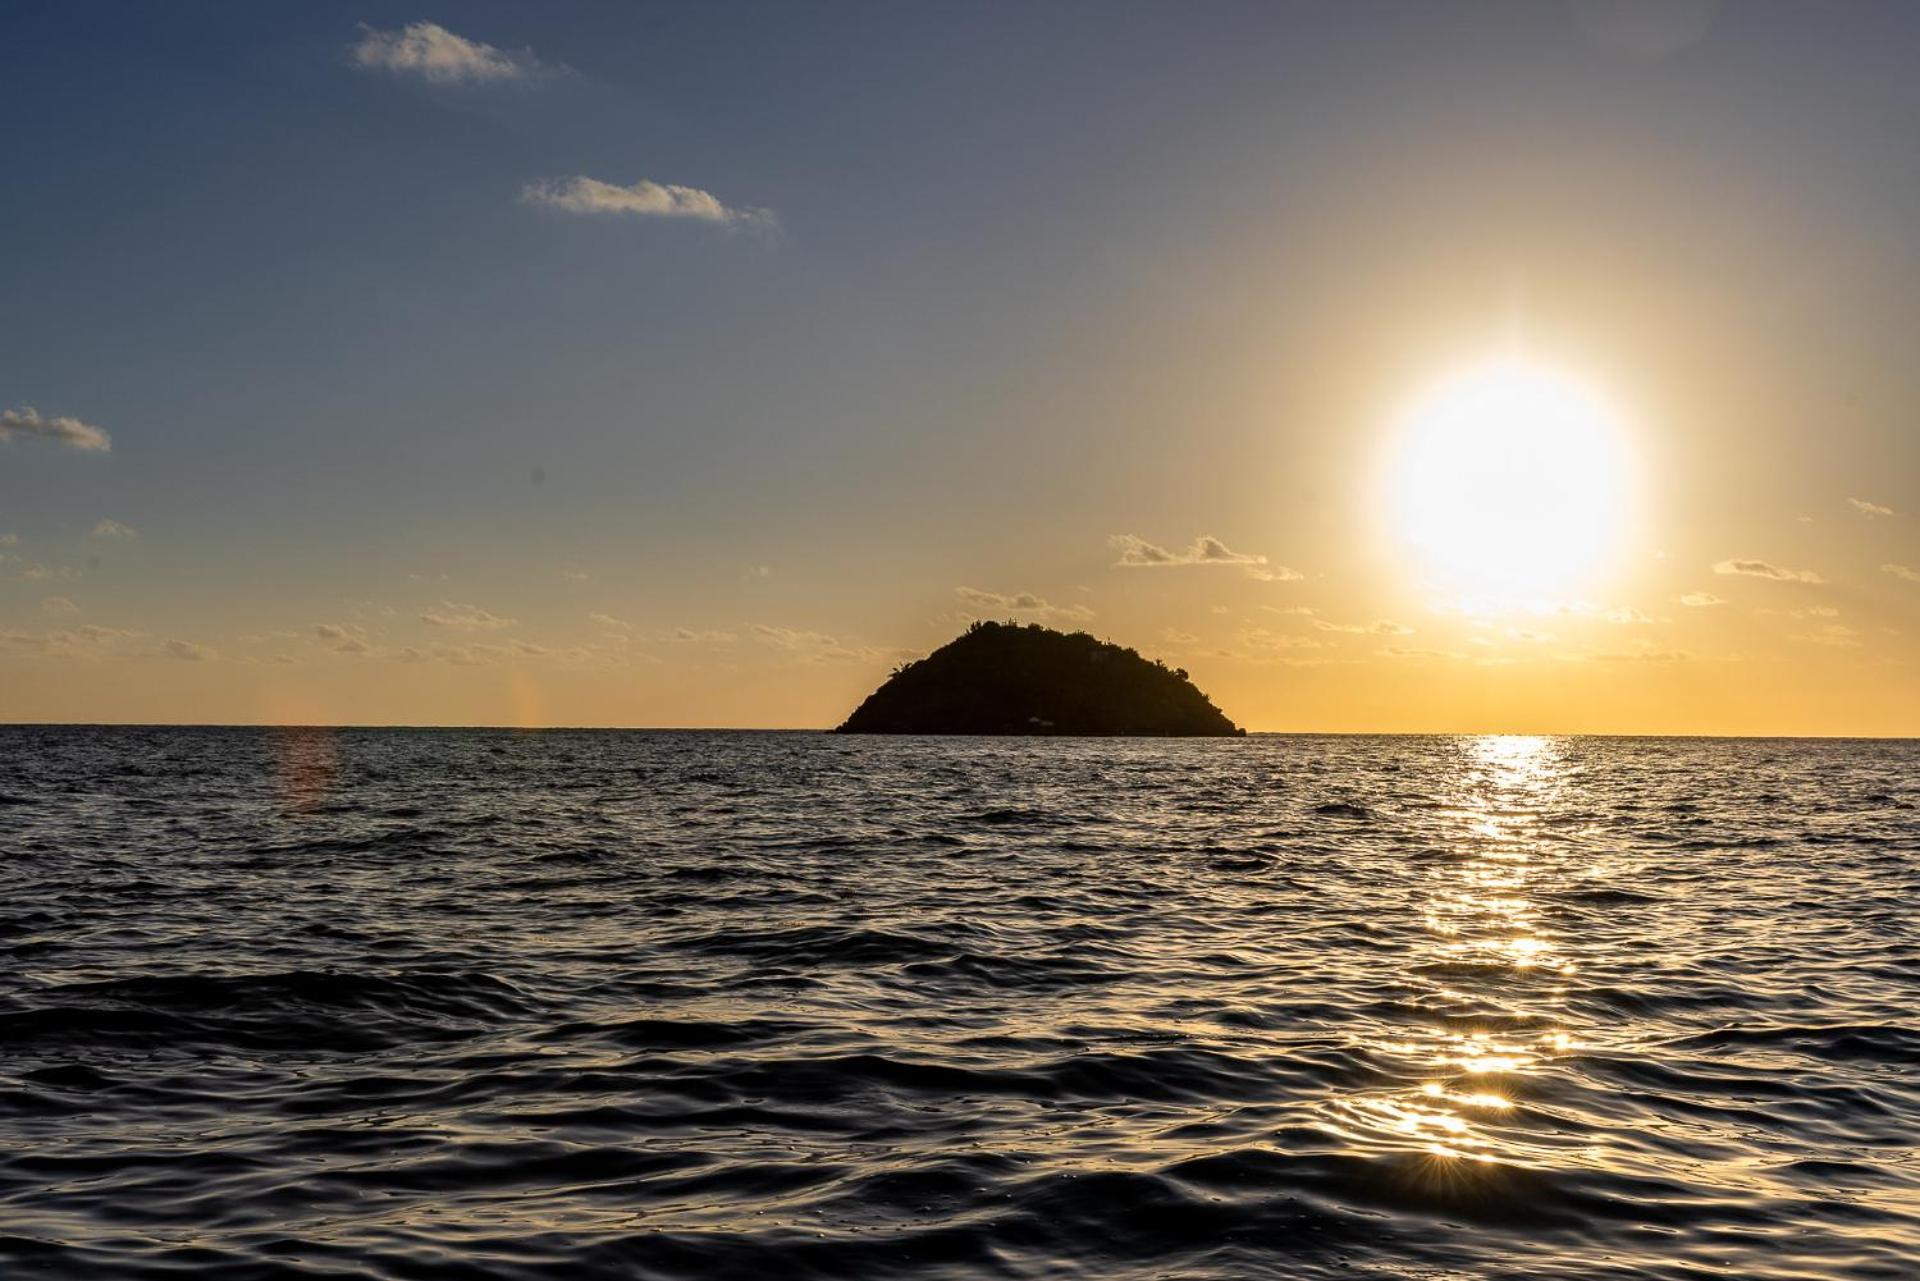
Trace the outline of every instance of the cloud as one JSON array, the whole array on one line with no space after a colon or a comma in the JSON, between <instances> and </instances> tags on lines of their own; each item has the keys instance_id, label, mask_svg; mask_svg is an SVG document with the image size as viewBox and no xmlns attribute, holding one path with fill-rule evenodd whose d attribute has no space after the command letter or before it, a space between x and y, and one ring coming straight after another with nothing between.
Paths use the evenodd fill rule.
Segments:
<instances>
[{"instance_id":1,"label":"cloud","mask_svg":"<svg viewBox=\"0 0 1920 1281\"><path fill-rule=\"evenodd\" d=\"M1319 630L1342 633L1382 635L1414 635L1414 629L1389 620L1381 620L1364 624L1341 624L1318 618L1312 618L1312 625Z\"/></svg>"},{"instance_id":2,"label":"cloud","mask_svg":"<svg viewBox=\"0 0 1920 1281\"><path fill-rule=\"evenodd\" d=\"M1895 511L1889 507L1855 497L1849 497L1846 502L1855 512L1870 519L1888 517L1896 515Z\"/></svg>"},{"instance_id":3,"label":"cloud","mask_svg":"<svg viewBox=\"0 0 1920 1281\"><path fill-rule=\"evenodd\" d=\"M104 430L71 417L46 418L29 405L0 412L0 442L10 441L15 435L37 437L62 443L82 452L111 452L111 439Z\"/></svg>"},{"instance_id":4,"label":"cloud","mask_svg":"<svg viewBox=\"0 0 1920 1281\"><path fill-rule=\"evenodd\" d=\"M1650 625L1668 620L1653 618L1631 606L1620 606L1607 611L1602 618L1608 623L1618 625Z\"/></svg>"},{"instance_id":5,"label":"cloud","mask_svg":"<svg viewBox=\"0 0 1920 1281\"><path fill-rule=\"evenodd\" d=\"M138 537L138 532L131 527L115 520L104 518L96 523L91 532L95 538L125 539Z\"/></svg>"},{"instance_id":6,"label":"cloud","mask_svg":"<svg viewBox=\"0 0 1920 1281\"><path fill-rule=\"evenodd\" d=\"M1595 653L1590 656L1592 660L1604 662L1647 662L1666 663L1688 661L1693 657L1688 651L1676 649L1662 649L1649 646L1635 650L1622 652L1605 652Z\"/></svg>"},{"instance_id":7,"label":"cloud","mask_svg":"<svg viewBox=\"0 0 1920 1281\"><path fill-rule=\"evenodd\" d=\"M319 623L314 625L313 633L337 652L352 654L365 654L371 651L365 640L365 630L354 624Z\"/></svg>"},{"instance_id":8,"label":"cloud","mask_svg":"<svg viewBox=\"0 0 1920 1281\"><path fill-rule=\"evenodd\" d=\"M419 21L391 31L362 26L362 37L349 49L355 65L365 69L417 75L436 85L525 79L544 69L529 51L509 52L461 36L431 22Z\"/></svg>"},{"instance_id":9,"label":"cloud","mask_svg":"<svg viewBox=\"0 0 1920 1281\"><path fill-rule=\"evenodd\" d=\"M1383 656L1405 659L1460 660L1465 656L1452 651L1421 648L1407 648L1392 646L1386 646L1379 651Z\"/></svg>"},{"instance_id":10,"label":"cloud","mask_svg":"<svg viewBox=\"0 0 1920 1281\"><path fill-rule=\"evenodd\" d=\"M1759 559L1728 559L1716 563L1711 567L1716 574L1755 577L1775 581L1814 584L1825 583L1824 579L1814 571L1790 569Z\"/></svg>"},{"instance_id":11,"label":"cloud","mask_svg":"<svg viewBox=\"0 0 1920 1281\"><path fill-rule=\"evenodd\" d=\"M914 651L892 650L846 643L832 636L816 632L765 625L755 625L752 630L756 637L764 643L795 655L807 662L878 662L919 656Z\"/></svg>"},{"instance_id":12,"label":"cloud","mask_svg":"<svg viewBox=\"0 0 1920 1281\"><path fill-rule=\"evenodd\" d=\"M1811 632L1796 634L1790 639L1836 648L1858 648L1861 644L1858 631L1843 624L1830 624L1815 629Z\"/></svg>"},{"instance_id":13,"label":"cloud","mask_svg":"<svg viewBox=\"0 0 1920 1281\"><path fill-rule=\"evenodd\" d=\"M42 612L52 615L65 615L79 612L79 607L69 598L57 596L52 596L41 599L40 608Z\"/></svg>"},{"instance_id":14,"label":"cloud","mask_svg":"<svg viewBox=\"0 0 1920 1281\"><path fill-rule=\"evenodd\" d=\"M1691 592L1683 595L1678 599L1682 605L1692 607L1709 607L1723 605L1727 602L1723 599L1710 593L1702 592Z\"/></svg>"},{"instance_id":15,"label":"cloud","mask_svg":"<svg viewBox=\"0 0 1920 1281\"><path fill-rule=\"evenodd\" d=\"M1839 616L1840 612L1837 608L1830 606L1813 606L1802 609L1797 609L1790 611L1790 616L1796 619L1819 618L1834 618Z\"/></svg>"},{"instance_id":16,"label":"cloud","mask_svg":"<svg viewBox=\"0 0 1920 1281\"><path fill-rule=\"evenodd\" d=\"M663 634L661 638L675 643L692 644L726 645L734 643L737 639L734 633L722 630L705 630L677 627ZM772 629L778 631L785 629Z\"/></svg>"},{"instance_id":17,"label":"cloud","mask_svg":"<svg viewBox=\"0 0 1920 1281\"><path fill-rule=\"evenodd\" d=\"M1266 556L1236 552L1211 535L1201 535L1186 550L1176 552L1152 543L1133 534L1116 534L1109 537L1108 545L1121 553L1114 567L1145 568L1195 566L1236 566L1245 569L1253 576L1269 581L1289 581L1301 579L1303 575L1285 566L1269 566Z\"/></svg>"},{"instance_id":18,"label":"cloud","mask_svg":"<svg viewBox=\"0 0 1920 1281\"><path fill-rule=\"evenodd\" d=\"M1030 592L1019 592L1009 595L963 586L954 589L963 601L979 609L1009 614L1025 613L1045 617L1085 620L1093 617L1093 611L1082 605L1056 606Z\"/></svg>"},{"instance_id":19,"label":"cloud","mask_svg":"<svg viewBox=\"0 0 1920 1281\"><path fill-rule=\"evenodd\" d=\"M548 179L526 184L521 193L522 201L578 214L615 215L693 220L732 226L776 227L778 221L770 209L730 207L711 193L695 187L661 183L643 178L625 187L584 176L561 179Z\"/></svg>"},{"instance_id":20,"label":"cloud","mask_svg":"<svg viewBox=\"0 0 1920 1281\"><path fill-rule=\"evenodd\" d=\"M0 547L8 547L17 546L20 540L17 534L9 533L0 536Z\"/></svg>"},{"instance_id":21,"label":"cloud","mask_svg":"<svg viewBox=\"0 0 1920 1281\"><path fill-rule=\"evenodd\" d=\"M217 651L205 646L179 639L169 639L164 644L164 651L168 656L185 661L206 661L218 658Z\"/></svg>"},{"instance_id":22,"label":"cloud","mask_svg":"<svg viewBox=\"0 0 1920 1281\"><path fill-rule=\"evenodd\" d=\"M517 626L518 619L496 615L475 605L444 601L437 610L429 610L420 614L421 621L433 626L459 630L490 630Z\"/></svg>"},{"instance_id":23,"label":"cloud","mask_svg":"<svg viewBox=\"0 0 1920 1281\"><path fill-rule=\"evenodd\" d=\"M626 621L607 614L595 612L586 615L588 621L605 628L614 630L625 631L631 629L631 624Z\"/></svg>"},{"instance_id":24,"label":"cloud","mask_svg":"<svg viewBox=\"0 0 1920 1281\"><path fill-rule=\"evenodd\" d=\"M1903 564L1891 563L1885 563L1880 566L1881 571L1907 581L1920 582L1920 571Z\"/></svg>"},{"instance_id":25,"label":"cloud","mask_svg":"<svg viewBox=\"0 0 1920 1281\"><path fill-rule=\"evenodd\" d=\"M1313 649L1324 648L1323 642L1304 636L1275 632L1261 627L1241 630L1236 638L1240 644L1256 650Z\"/></svg>"}]
</instances>

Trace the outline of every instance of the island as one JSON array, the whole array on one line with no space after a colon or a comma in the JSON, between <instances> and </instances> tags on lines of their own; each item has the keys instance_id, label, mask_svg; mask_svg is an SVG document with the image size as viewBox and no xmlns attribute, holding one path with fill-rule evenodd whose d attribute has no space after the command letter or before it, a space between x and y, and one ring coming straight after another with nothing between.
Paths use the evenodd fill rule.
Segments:
<instances>
[{"instance_id":1,"label":"island","mask_svg":"<svg viewBox=\"0 0 1920 1281\"><path fill-rule=\"evenodd\" d=\"M981 621L927 657L901 665L836 730L841 733L979 735L1226 736L1244 734L1189 680L1186 672L1082 632L1068 634L1038 625Z\"/></svg>"}]
</instances>

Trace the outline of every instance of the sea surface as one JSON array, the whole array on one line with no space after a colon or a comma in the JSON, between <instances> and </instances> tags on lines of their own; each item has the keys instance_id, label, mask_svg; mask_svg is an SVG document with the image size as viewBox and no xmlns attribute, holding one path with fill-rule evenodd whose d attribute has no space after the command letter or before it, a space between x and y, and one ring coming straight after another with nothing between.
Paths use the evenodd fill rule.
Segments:
<instances>
[{"instance_id":1,"label":"sea surface","mask_svg":"<svg viewBox=\"0 0 1920 1281\"><path fill-rule=\"evenodd\" d=\"M1202 741L856 738L821 734L0 728L0 1276L83 1278L1247 1278L1917 1278L1920 1262L1920 748L1917 742L1270 736Z\"/></svg>"}]
</instances>

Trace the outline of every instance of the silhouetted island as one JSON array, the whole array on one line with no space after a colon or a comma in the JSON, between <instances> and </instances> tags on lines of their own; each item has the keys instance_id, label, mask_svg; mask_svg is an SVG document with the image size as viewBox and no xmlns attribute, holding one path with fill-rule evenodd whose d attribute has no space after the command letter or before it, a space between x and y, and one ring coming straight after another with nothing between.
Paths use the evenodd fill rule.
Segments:
<instances>
[{"instance_id":1,"label":"silhouetted island","mask_svg":"<svg viewBox=\"0 0 1920 1281\"><path fill-rule=\"evenodd\" d=\"M840 733L1026 735L1230 736L1243 733L1189 681L1187 673L1083 633L1066 634L1034 624L975 622L961 636L922 659L901 665L839 728Z\"/></svg>"}]
</instances>

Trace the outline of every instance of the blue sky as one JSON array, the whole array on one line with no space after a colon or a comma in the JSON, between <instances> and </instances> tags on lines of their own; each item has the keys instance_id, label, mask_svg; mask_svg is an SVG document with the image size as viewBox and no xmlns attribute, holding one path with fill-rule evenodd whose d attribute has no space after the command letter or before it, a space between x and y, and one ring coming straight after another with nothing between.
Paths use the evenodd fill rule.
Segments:
<instances>
[{"instance_id":1,"label":"blue sky","mask_svg":"<svg viewBox=\"0 0 1920 1281\"><path fill-rule=\"evenodd\" d=\"M15 707L27 718L268 718L279 697L340 719L499 719L506 687L542 689L561 719L585 719L617 682L616 720L820 724L899 656L935 645L967 612L961 587L1094 619L1151 651L1192 650L1274 726L1332 727L1334 708L1394 705L1373 655L1282 670L1233 659L1261 606L1398 616L1420 607L1378 543L1366 496L1389 409L1433 371L1524 329L1530 341L1591 372L1636 408L1655 502L1647 550L1710 574L1722 557L1861 566L1858 637L1903 631L1903 579L1878 565L1917 563L1915 390L1903 374L1920 310L1920 10L1904 4L19 5L8 16L3 143L17 197L0 204L0 406L70 416L107 431L105 454L20 434L0 445ZM1127 533L1183 548L1201 535L1297 567L1310 587L1282 605L1206 574L1117 575L1109 539ZM525 198L528 184L648 181L763 212L733 222L643 212L578 212ZM393 656L505 639L544 651L509 674L489 651L416 702L412 667ZM411 24L435 23L496 73L435 77L384 54ZM1792 633L1748 619L1753 638L1685 636L1647 652L1794 655ZM515 619L489 641L409 635L448 600ZM48 638L81 620L124 634L117 665ZM1899 661L1899 639L1810 650L1809 662ZM362 611L363 650L330 650L316 632ZM1488 698L1483 672L1459 677L1447 717ZM737 638L697 658L662 638L683 631Z\"/></svg>"}]
</instances>

